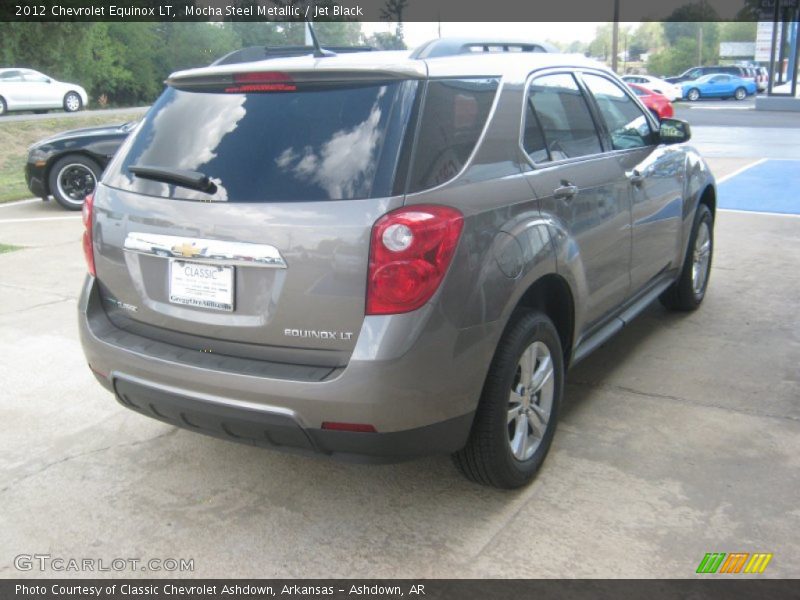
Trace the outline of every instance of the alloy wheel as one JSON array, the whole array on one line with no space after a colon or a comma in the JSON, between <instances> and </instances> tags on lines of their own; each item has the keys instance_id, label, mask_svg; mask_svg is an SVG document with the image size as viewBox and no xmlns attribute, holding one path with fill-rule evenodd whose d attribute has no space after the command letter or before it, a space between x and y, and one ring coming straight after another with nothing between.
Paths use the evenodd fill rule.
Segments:
<instances>
[{"instance_id":1,"label":"alloy wheel","mask_svg":"<svg viewBox=\"0 0 800 600\"><path fill-rule=\"evenodd\" d=\"M709 227L707 221L702 221L698 229L693 250L692 287L696 297L703 293L708 275L710 263L712 244Z\"/></svg>"},{"instance_id":2,"label":"alloy wheel","mask_svg":"<svg viewBox=\"0 0 800 600\"><path fill-rule=\"evenodd\" d=\"M535 341L521 355L512 387L509 395L507 425L509 446L514 457L520 461L525 461L533 455L543 440L549 425L555 390L554 367L550 351L543 342Z\"/></svg>"}]
</instances>

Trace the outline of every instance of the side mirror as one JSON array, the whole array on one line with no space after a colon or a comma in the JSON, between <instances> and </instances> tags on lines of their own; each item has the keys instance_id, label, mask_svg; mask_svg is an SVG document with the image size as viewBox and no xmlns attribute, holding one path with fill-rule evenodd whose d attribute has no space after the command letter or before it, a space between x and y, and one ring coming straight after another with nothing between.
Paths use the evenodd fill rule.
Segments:
<instances>
[{"instance_id":1,"label":"side mirror","mask_svg":"<svg viewBox=\"0 0 800 600\"><path fill-rule=\"evenodd\" d=\"M687 142L691 137L691 129L689 123L679 119L669 118L665 118L660 121L659 136L661 143L668 144L675 144Z\"/></svg>"}]
</instances>

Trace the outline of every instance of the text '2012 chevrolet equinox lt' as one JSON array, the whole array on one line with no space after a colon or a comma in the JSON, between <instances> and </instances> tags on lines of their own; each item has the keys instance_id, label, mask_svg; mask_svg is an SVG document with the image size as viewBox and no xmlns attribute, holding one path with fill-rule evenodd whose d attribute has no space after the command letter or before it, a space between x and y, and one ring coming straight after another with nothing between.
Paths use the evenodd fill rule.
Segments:
<instances>
[{"instance_id":1,"label":"text '2012 chevrolet equinox lt'","mask_svg":"<svg viewBox=\"0 0 800 600\"><path fill-rule=\"evenodd\" d=\"M600 345L657 297L669 308L692 310L704 299L711 261L716 192L713 176L700 156L684 143L691 135L687 123L667 118L659 124L615 75L595 62L546 52L476 53L435 56L430 45L417 51L283 57L178 72L118 153L84 208L84 248L89 271L79 304L81 341L91 370L125 407L187 429L263 446L370 460L390 460L429 453L452 453L463 474L478 482L505 488L527 484L542 464L555 432L567 369Z\"/></svg>"}]
</instances>

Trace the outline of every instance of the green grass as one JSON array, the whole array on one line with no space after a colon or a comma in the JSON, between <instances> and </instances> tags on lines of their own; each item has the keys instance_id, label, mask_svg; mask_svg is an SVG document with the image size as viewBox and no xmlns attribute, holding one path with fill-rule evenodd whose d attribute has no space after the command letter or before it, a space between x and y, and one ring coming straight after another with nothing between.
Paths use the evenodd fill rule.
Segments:
<instances>
[{"instance_id":1,"label":"green grass","mask_svg":"<svg viewBox=\"0 0 800 600\"><path fill-rule=\"evenodd\" d=\"M21 249L21 247L7 244L0 243L0 254L8 253L17 250Z\"/></svg>"},{"instance_id":2,"label":"green grass","mask_svg":"<svg viewBox=\"0 0 800 600\"><path fill-rule=\"evenodd\" d=\"M79 117L68 117L55 115L51 118L17 122L5 122L0 118L0 178L0 203L31 197L24 178L24 167L27 157L27 150L30 145L41 139L60 132L85 127L120 124L140 117L142 112L133 111L125 114L83 116Z\"/></svg>"}]
</instances>

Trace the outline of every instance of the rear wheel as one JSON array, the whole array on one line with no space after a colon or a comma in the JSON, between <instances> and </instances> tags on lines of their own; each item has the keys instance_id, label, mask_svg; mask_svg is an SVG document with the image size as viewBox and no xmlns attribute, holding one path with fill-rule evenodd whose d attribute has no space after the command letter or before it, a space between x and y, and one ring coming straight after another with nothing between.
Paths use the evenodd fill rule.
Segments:
<instances>
[{"instance_id":1,"label":"rear wheel","mask_svg":"<svg viewBox=\"0 0 800 600\"><path fill-rule=\"evenodd\" d=\"M745 88L741 87L740 87L735 90L734 96L736 100L740 100L740 101L745 99L747 95Z\"/></svg>"},{"instance_id":2,"label":"rear wheel","mask_svg":"<svg viewBox=\"0 0 800 600\"><path fill-rule=\"evenodd\" d=\"M61 206L69 210L80 210L87 195L93 192L102 171L101 167L94 161L85 156L71 155L60 158L50 169L48 181L50 191Z\"/></svg>"},{"instance_id":3,"label":"rear wheel","mask_svg":"<svg viewBox=\"0 0 800 600\"><path fill-rule=\"evenodd\" d=\"M699 100L700 96L700 92L697 88L693 88L688 91L686 96L689 101L695 101Z\"/></svg>"},{"instance_id":4,"label":"rear wheel","mask_svg":"<svg viewBox=\"0 0 800 600\"><path fill-rule=\"evenodd\" d=\"M517 488L531 481L539 469L550 447L555 431L563 388L564 370L562 350L558 334L551 320L541 312L529 312L518 316L502 337L490 368L467 445L453 456L455 463L465 476L475 482L500 488Z\"/></svg>"},{"instance_id":5,"label":"rear wheel","mask_svg":"<svg viewBox=\"0 0 800 600\"><path fill-rule=\"evenodd\" d=\"M5 115L7 111L7 105L3 97L0 97L0 116Z\"/></svg>"},{"instance_id":6,"label":"rear wheel","mask_svg":"<svg viewBox=\"0 0 800 600\"><path fill-rule=\"evenodd\" d=\"M688 311L697 309L704 299L708 283L713 255L713 217L708 207L701 203L697 209L684 263L679 279L659 297L664 306L671 309Z\"/></svg>"},{"instance_id":7,"label":"rear wheel","mask_svg":"<svg viewBox=\"0 0 800 600\"><path fill-rule=\"evenodd\" d=\"M65 112L76 112L82 109L82 101L79 95L75 92L68 92L64 98L63 104Z\"/></svg>"}]
</instances>

